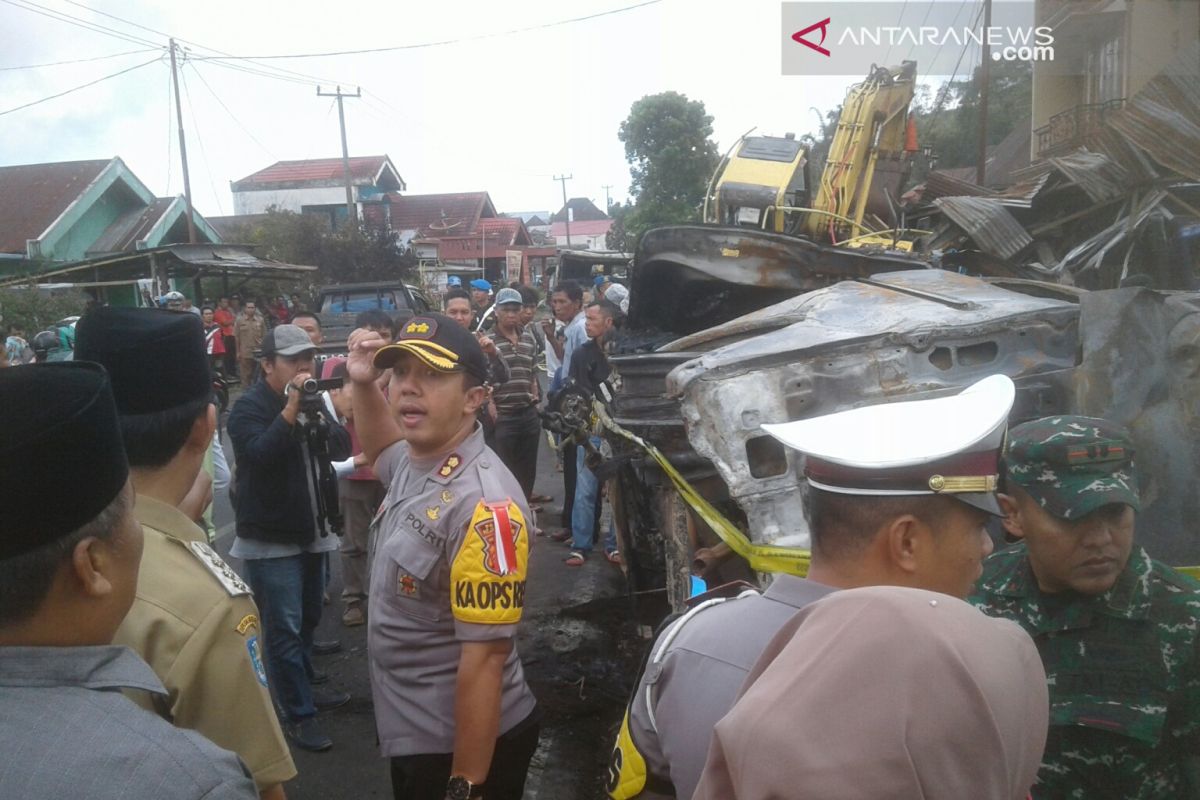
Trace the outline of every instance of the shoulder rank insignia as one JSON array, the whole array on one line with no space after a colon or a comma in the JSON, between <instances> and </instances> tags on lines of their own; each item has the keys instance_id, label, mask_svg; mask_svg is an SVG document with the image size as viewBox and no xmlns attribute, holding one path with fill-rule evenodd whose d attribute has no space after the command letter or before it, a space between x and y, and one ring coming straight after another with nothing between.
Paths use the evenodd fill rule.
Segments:
<instances>
[{"instance_id":1,"label":"shoulder rank insignia","mask_svg":"<svg viewBox=\"0 0 1200 800\"><path fill-rule=\"evenodd\" d=\"M447 457L436 473L443 478L448 478L462 465L462 458L456 453Z\"/></svg>"},{"instance_id":2,"label":"shoulder rank insignia","mask_svg":"<svg viewBox=\"0 0 1200 800\"><path fill-rule=\"evenodd\" d=\"M251 589L222 559L207 543L194 541L188 543L189 548L205 567L218 581L230 596L248 595L252 594Z\"/></svg>"}]
</instances>

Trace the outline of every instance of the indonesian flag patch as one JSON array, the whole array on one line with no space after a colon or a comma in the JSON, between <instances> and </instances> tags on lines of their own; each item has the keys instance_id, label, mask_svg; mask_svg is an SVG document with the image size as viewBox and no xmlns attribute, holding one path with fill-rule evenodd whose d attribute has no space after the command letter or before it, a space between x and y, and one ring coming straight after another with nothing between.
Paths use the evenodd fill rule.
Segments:
<instances>
[{"instance_id":1,"label":"indonesian flag patch","mask_svg":"<svg viewBox=\"0 0 1200 800\"><path fill-rule=\"evenodd\" d=\"M523 607L529 543L528 528L519 507L509 499L495 504L480 500L464 533L463 541L453 561L451 569L452 591L452 609L456 619L467 622L490 624L510 624L519 621Z\"/></svg>"}]
</instances>

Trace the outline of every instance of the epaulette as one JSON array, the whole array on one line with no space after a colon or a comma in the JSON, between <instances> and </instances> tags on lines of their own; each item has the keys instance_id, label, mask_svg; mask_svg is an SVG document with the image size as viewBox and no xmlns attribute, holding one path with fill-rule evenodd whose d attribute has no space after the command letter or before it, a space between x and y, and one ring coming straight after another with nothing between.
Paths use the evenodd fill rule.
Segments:
<instances>
[{"instance_id":1,"label":"epaulette","mask_svg":"<svg viewBox=\"0 0 1200 800\"><path fill-rule=\"evenodd\" d=\"M747 591L758 592L758 588L744 580L737 580L713 588L687 599L684 604L689 608L694 608L710 599L735 599Z\"/></svg>"},{"instance_id":2,"label":"epaulette","mask_svg":"<svg viewBox=\"0 0 1200 800\"><path fill-rule=\"evenodd\" d=\"M235 571L206 543L198 541L191 541L186 543L187 548L217 580L230 596L248 595L252 594L251 589Z\"/></svg>"}]
</instances>

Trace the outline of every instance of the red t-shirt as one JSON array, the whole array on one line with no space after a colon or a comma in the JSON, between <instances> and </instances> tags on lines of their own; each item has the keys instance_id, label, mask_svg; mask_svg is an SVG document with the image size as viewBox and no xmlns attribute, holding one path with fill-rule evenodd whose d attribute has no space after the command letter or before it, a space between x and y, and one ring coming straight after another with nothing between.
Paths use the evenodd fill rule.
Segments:
<instances>
[{"instance_id":1,"label":"red t-shirt","mask_svg":"<svg viewBox=\"0 0 1200 800\"><path fill-rule=\"evenodd\" d=\"M235 317L231 310L216 308L213 315L215 323L221 327L221 335L231 337L235 336L234 327Z\"/></svg>"}]
</instances>

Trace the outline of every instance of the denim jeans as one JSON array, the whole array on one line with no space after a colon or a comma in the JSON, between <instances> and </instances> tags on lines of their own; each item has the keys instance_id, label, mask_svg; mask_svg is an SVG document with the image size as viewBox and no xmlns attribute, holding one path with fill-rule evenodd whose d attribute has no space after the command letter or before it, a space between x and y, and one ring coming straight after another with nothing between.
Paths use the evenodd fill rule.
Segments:
<instances>
[{"instance_id":1,"label":"denim jeans","mask_svg":"<svg viewBox=\"0 0 1200 800\"><path fill-rule=\"evenodd\" d=\"M572 538L572 550L586 554L592 550L596 531L597 517L600 506L600 484L594 473L585 466L586 447L580 446L576 448L576 484L571 518ZM604 551L609 552L616 549L615 529L611 524L603 543ZM590 440L593 447L599 448L601 439L593 436Z\"/></svg>"},{"instance_id":2,"label":"denim jeans","mask_svg":"<svg viewBox=\"0 0 1200 800\"><path fill-rule=\"evenodd\" d=\"M326 554L322 553L303 553L294 556L244 560L244 576L253 591L260 612L266 647L265 658L268 677L286 721L295 723L316 715L309 678L314 674L311 659L314 632L322 614Z\"/></svg>"}]
</instances>

